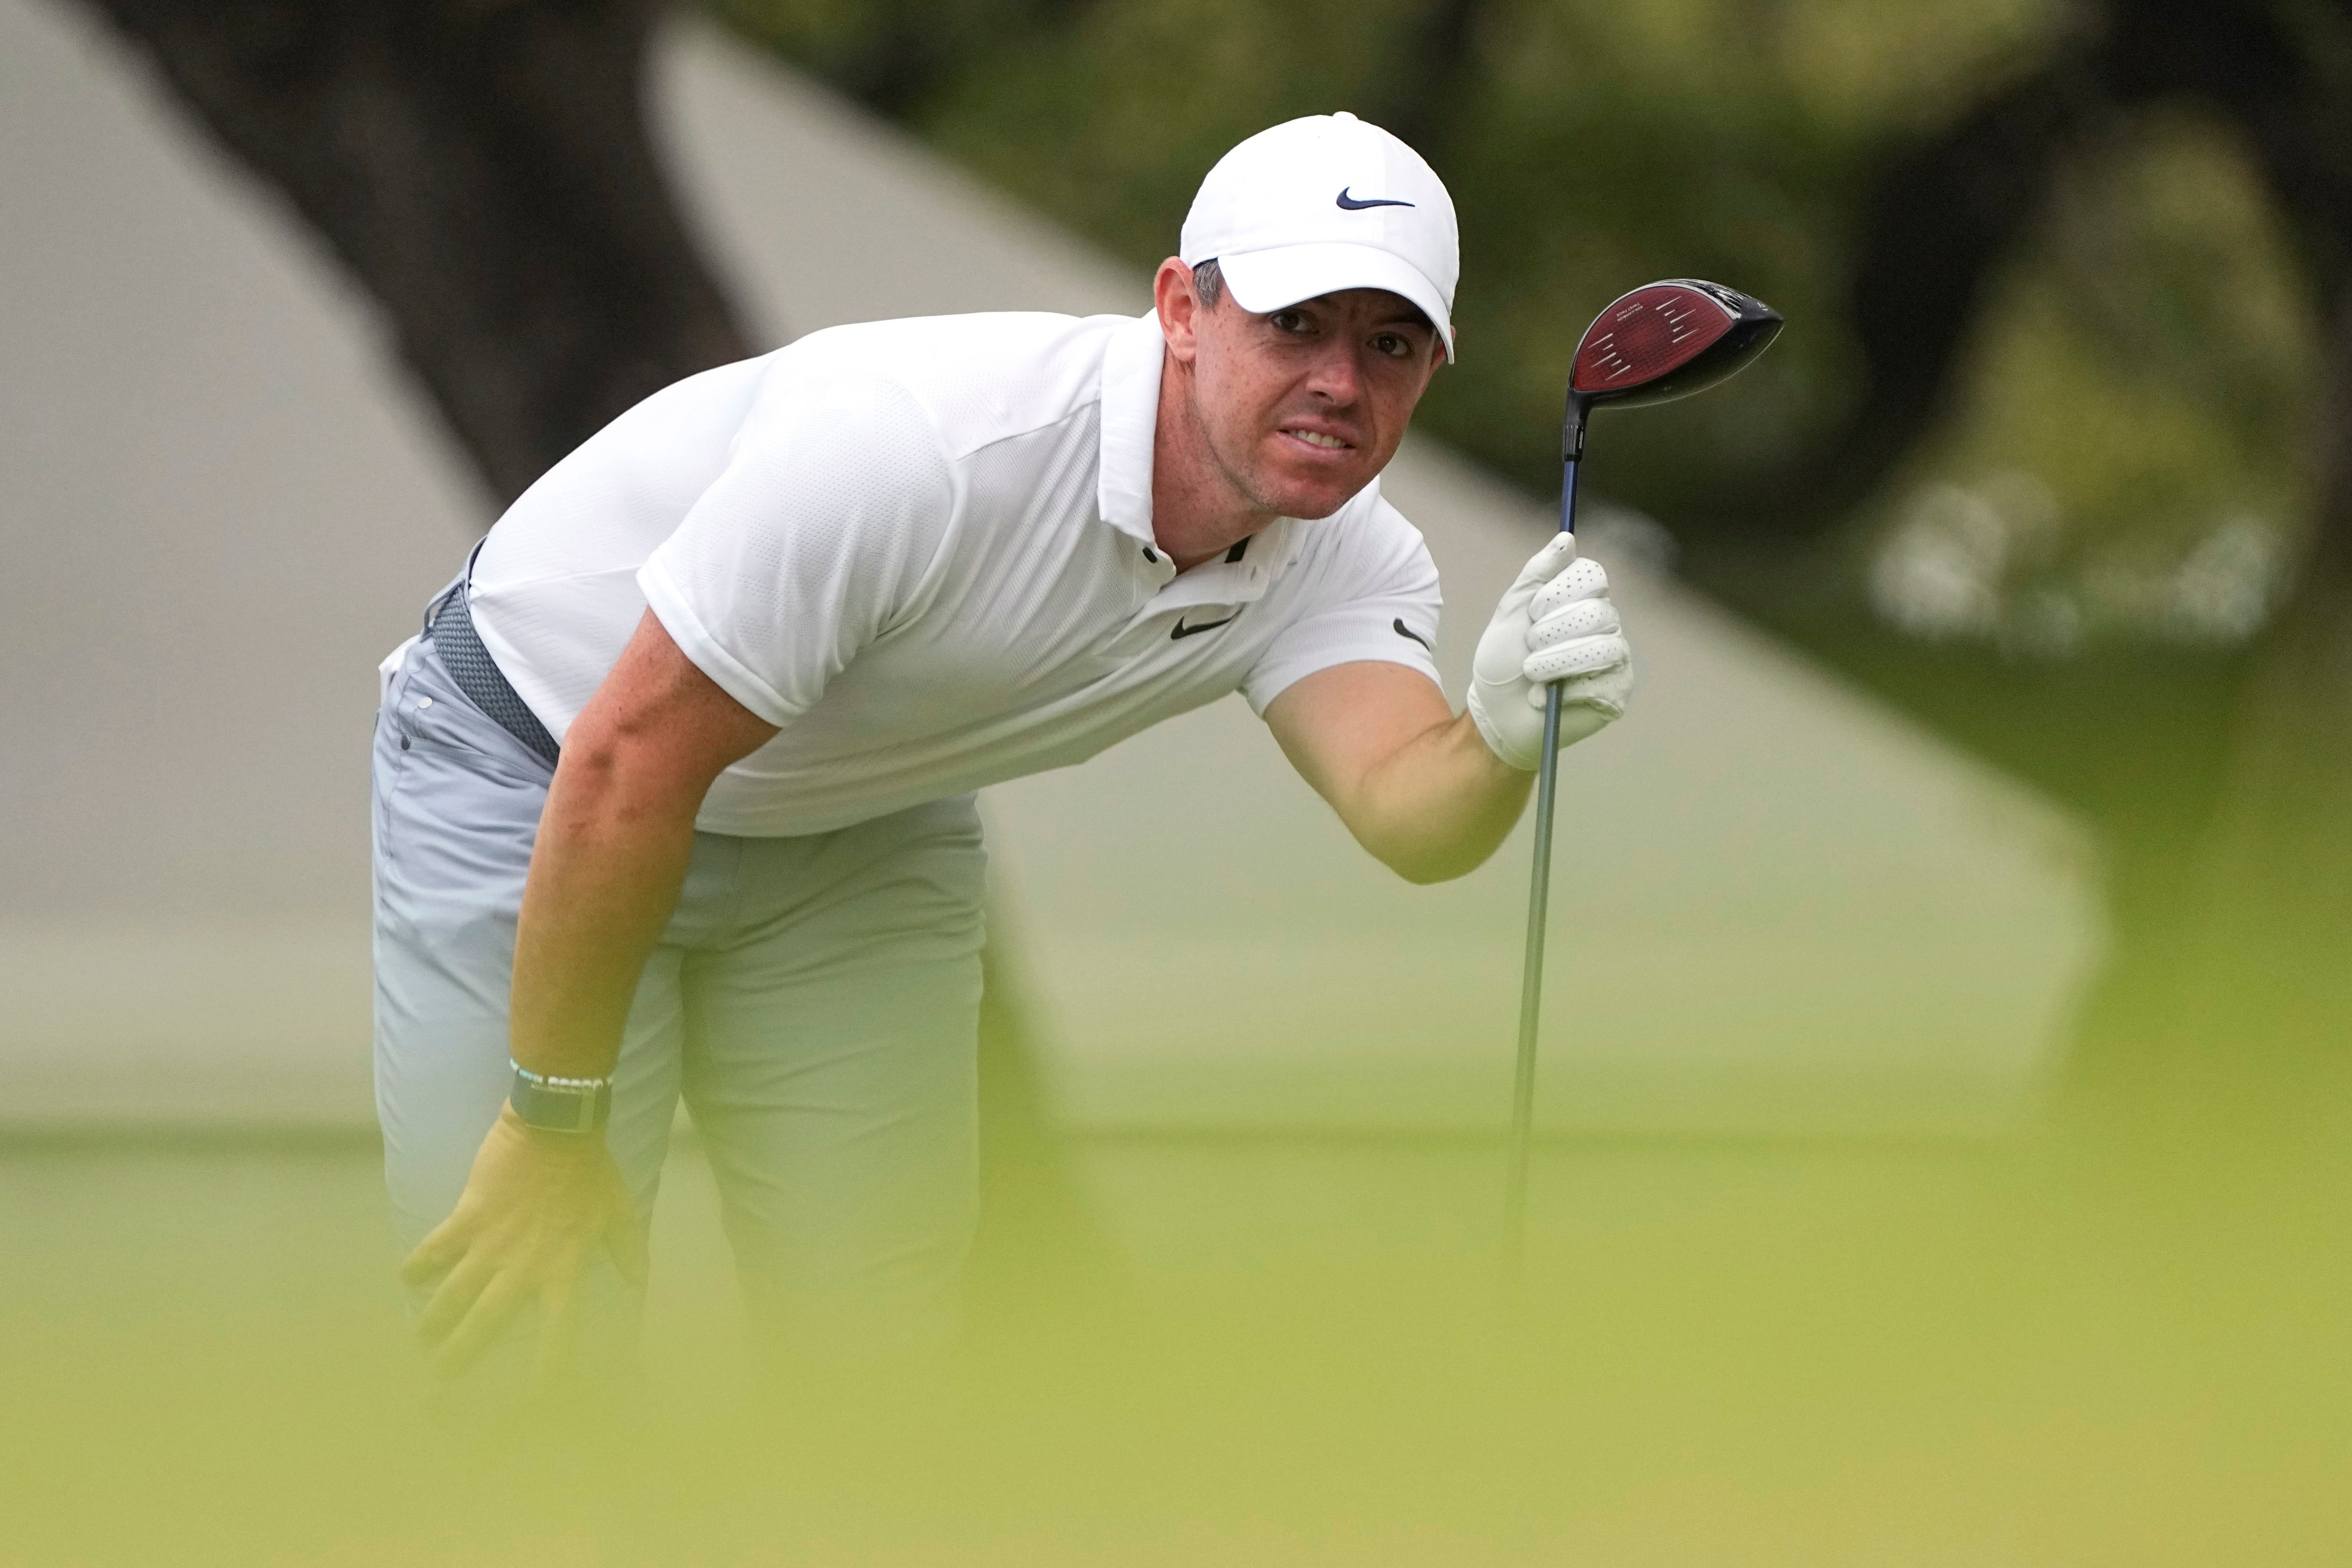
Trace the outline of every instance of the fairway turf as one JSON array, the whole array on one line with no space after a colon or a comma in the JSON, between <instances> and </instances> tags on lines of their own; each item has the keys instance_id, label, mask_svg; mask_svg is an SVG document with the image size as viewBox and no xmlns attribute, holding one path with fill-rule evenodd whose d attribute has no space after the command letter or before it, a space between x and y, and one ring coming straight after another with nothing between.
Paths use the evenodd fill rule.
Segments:
<instances>
[{"instance_id":1,"label":"fairway turf","mask_svg":"<svg viewBox=\"0 0 2352 1568\"><path fill-rule=\"evenodd\" d=\"M1078 1142L1067 1157L1121 1280L1093 1295L1036 1258L1034 1300L1000 1268L983 1336L933 1387L844 1405L765 1391L740 1374L740 1331L707 1169L689 1142L673 1160L659 1216L647 1337L656 1409L633 1431L570 1431L536 1458L436 1432L414 1399L372 1151L364 1145L19 1142L0 1153L0 1381L8 1390L0 1432L0 1563L1691 1563L2134 1564L2321 1562L2348 1525L2342 1189L2298 1155L2203 1149L2189 1161L2045 1139L2012 1144L1551 1143L1537 1154L1528 1310L1509 1321L1493 1300L1499 1144L1166 1137Z\"/></svg>"}]
</instances>

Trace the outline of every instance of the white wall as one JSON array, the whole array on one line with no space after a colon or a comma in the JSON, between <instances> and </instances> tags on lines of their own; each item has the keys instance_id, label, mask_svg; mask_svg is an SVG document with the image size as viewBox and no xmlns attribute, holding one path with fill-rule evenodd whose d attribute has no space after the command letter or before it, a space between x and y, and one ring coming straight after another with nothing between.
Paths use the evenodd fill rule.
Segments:
<instances>
[{"instance_id":1,"label":"white wall","mask_svg":"<svg viewBox=\"0 0 2352 1568\"><path fill-rule=\"evenodd\" d=\"M194 140L78 7L9 0L0 5L0 605L7 675L0 708L0 1115L14 1120L249 1114L271 1120L365 1110L365 777L373 660L414 624L418 603L451 570L481 511L476 494L383 354L369 311L311 252L274 203Z\"/></svg>"}]
</instances>

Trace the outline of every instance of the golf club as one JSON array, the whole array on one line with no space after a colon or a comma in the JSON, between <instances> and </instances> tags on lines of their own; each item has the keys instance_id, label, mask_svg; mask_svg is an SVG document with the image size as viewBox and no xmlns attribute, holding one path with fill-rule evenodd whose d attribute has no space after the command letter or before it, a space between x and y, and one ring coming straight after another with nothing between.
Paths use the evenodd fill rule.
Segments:
<instances>
[{"instance_id":1,"label":"golf club","mask_svg":"<svg viewBox=\"0 0 2352 1568\"><path fill-rule=\"evenodd\" d=\"M1663 403L1707 389L1735 374L1767 347L1780 330L1783 318L1759 300L1716 283L1681 278L1652 283L1624 294L1604 309L1587 330L1573 359L1561 443L1563 471L1559 529L1573 533L1578 480L1589 414L1598 405L1634 406ZM1547 688L1543 740L1537 788L1535 839L1520 1005L1505 1216L1507 1282L1516 1288L1524 1246L1528 1166L1532 1121L1558 765L1560 687L1555 682Z\"/></svg>"}]
</instances>

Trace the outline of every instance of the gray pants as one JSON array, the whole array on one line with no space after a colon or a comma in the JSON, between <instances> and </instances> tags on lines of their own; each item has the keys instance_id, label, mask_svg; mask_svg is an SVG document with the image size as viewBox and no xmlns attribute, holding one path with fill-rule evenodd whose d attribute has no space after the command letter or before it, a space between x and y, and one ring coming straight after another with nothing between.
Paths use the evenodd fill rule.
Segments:
<instances>
[{"instance_id":1,"label":"gray pants","mask_svg":"<svg viewBox=\"0 0 2352 1568\"><path fill-rule=\"evenodd\" d=\"M976 1220L976 1043L984 857L973 799L961 795L824 835L762 839L698 834L679 904L641 974L618 1064L608 1142L644 1213L650 1215L679 1096L707 1147L754 1323L803 1337L819 1322L893 1340L934 1338L953 1324L955 1282ZM412 646L387 684L373 749L375 1076L390 1194L402 1245L411 1247L452 1210L509 1084L508 1019L515 923L551 771L462 695L429 642ZM635 1318L607 1259L588 1298Z\"/></svg>"}]
</instances>

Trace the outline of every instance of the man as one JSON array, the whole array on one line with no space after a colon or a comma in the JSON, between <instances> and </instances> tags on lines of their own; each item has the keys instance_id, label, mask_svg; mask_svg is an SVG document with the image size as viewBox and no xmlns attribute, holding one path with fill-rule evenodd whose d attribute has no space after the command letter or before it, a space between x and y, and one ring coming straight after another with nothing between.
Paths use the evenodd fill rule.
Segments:
<instances>
[{"instance_id":1,"label":"man","mask_svg":"<svg viewBox=\"0 0 2352 1568\"><path fill-rule=\"evenodd\" d=\"M644 1226L679 1094L705 1136L754 1321L783 1335L940 1333L974 1219L974 1057L983 862L971 792L992 782L1077 762L1150 724L1240 689L1363 847L1412 880L1446 879L1482 863L1516 822L1540 749L1543 681L1565 680L1564 743L1613 721L1630 689L1630 658L1600 569L1555 540L1521 572L1481 640L1466 713L1454 715L1434 679L1438 583L1423 543L1376 486L1437 366L1453 358L1457 240L1451 198L1424 162L1390 134L1343 114L1288 121L1237 145L1205 179L1143 319L985 315L842 327L674 385L614 421L518 500L392 661L375 749L378 1094L391 1189L428 1345L455 1371L535 1304L542 1366L563 1354L580 1300L644 1279Z\"/></svg>"}]
</instances>

